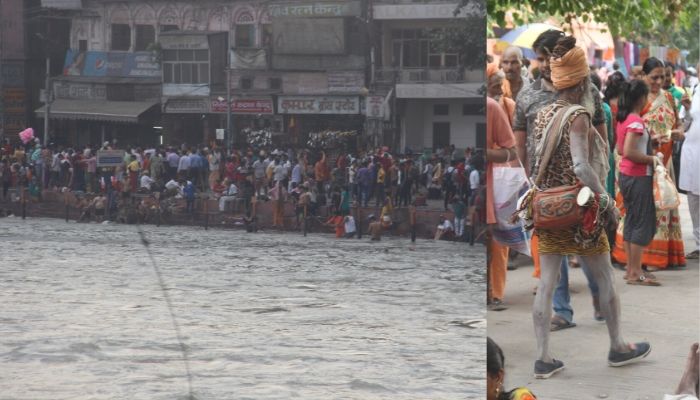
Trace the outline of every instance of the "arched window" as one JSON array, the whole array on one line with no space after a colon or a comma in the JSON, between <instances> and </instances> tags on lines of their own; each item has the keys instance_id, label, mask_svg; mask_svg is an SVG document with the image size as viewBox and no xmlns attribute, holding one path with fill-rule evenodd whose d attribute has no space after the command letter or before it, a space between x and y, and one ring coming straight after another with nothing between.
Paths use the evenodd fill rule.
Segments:
<instances>
[{"instance_id":1,"label":"arched window","mask_svg":"<svg viewBox=\"0 0 700 400\"><path fill-rule=\"evenodd\" d=\"M256 34L255 23L255 19L253 11L247 8L245 8L238 11L234 17L235 27L235 37L234 39L235 47L255 47L256 43L255 32Z\"/></svg>"},{"instance_id":2,"label":"arched window","mask_svg":"<svg viewBox=\"0 0 700 400\"><path fill-rule=\"evenodd\" d=\"M178 30L180 29L180 19L176 10L176 9L170 6L166 6L160 13L158 21L158 27L159 33Z\"/></svg>"},{"instance_id":3,"label":"arched window","mask_svg":"<svg viewBox=\"0 0 700 400\"><path fill-rule=\"evenodd\" d=\"M134 14L134 20L135 40L134 51L147 51L150 45L154 44L156 41L156 34L155 27L157 19L156 18L155 12L152 7L147 5L138 9Z\"/></svg>"},{"instance_id":4,"label":"arched window","mask_svg":"<svg viewBox=\"0 0 700 400\"><path fill-rule=\"evenodd\" d=\"M265 8L261 13L259 18L261 29L261 47L268 48L266 47L271 47L272 43L273 33L271 20L268 13Z\"/></svg>"},{"instance_id":5,"label":"arched window","mask_svg":"<svg viewBox=\"0 0 700 400\"><path fill-rule=\"evenodd\" d=\"M110 20L110 50L119 51L129 51L131 48L132 35L129 11L125 6L116 6L110 13L109 22Z\"/></svg>"},{"instance_id":6,"label":"arched window","mask_svg":"<svg viewBox=\"0 0 700 400\"><path fill-rule=\"evenodd\" d=\"M218 7L211 12L209 16L208 25L208 30L213 31L223 31L228 32L230 26L229 15L225 7Z\"/></svg>"}]
</instances>

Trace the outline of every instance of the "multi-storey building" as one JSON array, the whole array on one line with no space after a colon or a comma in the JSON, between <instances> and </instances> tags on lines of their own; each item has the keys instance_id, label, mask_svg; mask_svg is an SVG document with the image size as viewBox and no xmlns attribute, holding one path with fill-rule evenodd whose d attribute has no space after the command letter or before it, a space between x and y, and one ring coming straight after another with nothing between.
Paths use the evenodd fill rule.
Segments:
<instances>
[{"instance_id":1,"label":"multi-storey building","mask_svg":"<svg viewBox=\"0 0 700 400\"><path fill-rule=\"evenodd\" d=\"M373 92L381 95L386 94L385 100L392 102L394 114L387 125L391 128L384 130L385 141L392 141L402 149L409 148L415 151L440 148L452 144L459 148L472 147L484 147L481 138L485 138L484 97L478 92L483 84L483 73L481 68L475 71L464 68L462 62L464 55L435 43L443 37L438 30L462 29L470 9L466 7L457 12L458 2L453 0L374 0L371 16L375 23L373 35L376 39L371 50L372 68L371 85ZM389 134L394 140L387 140Z\"/></svg>"},{"instance_id":2,"label":"multi-storey building","mask_svg":"<svg viewBox=\"0 0 700 400\"><path fill-rule=\"evenodd\" d=\"M401 0L277 0L265 1L203 0L195 2L159 0L43 0L69 15L70 31L62 74L52 77L51 125L58 141L79 144L115 139L128 143L209 143L230 124L229 138L238 143L245 142L244 130L270 129L279 144L304 144L309 133L323 131L356 131L368 144L386 144L419 150L453 144L459 147L477 146L476 132L483 127L483 98L477 94L481 75L472 83L473 74L459 66L460 54L433 51L425 32L457 26L462 17L454 14L455 2L397 2ZM36 110L36 118L43 118L45 107Z\"/></svg>"}]
</instances>

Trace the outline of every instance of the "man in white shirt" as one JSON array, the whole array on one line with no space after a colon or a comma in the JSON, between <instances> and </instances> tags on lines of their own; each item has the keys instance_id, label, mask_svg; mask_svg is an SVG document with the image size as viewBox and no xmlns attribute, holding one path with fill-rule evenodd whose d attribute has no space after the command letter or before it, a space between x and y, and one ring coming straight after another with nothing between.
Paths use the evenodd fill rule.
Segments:
<instances>
[{"instance_id":1,"label":"man in white shirt","mask_svg":"<svg viewBox=\"0 0 700 400\"><path fill-rule=\"evenodd\" d=\"M226 203L228 202L235 201L237 197L238 191L239 193L237 186L233 183L231 183L226 191L222 195L219 199L219 211L224 212L226 208ZM227 179L223 182L226 184L229 183Z\"/></svg>"},{"instance_id":2,"label":"man in white shirt","mask_svg":"<svg viewBox=\"0 0 700 400\"><path fill-rule=\"evenodd\" d=\"M188 179L189 177L190 163L190 152L188 152L179 158L178 171L178 175L180 179Z\"/></svg>"},{"instance_id":3,"label":"man in white shirt","mask_svg":"<svg viewBox=\"0 0 700 400\"><path fill-rule=\"evenodd\" d=\"M275 162L275 165L273 174L273 178L276 183L284 181L284 179L286 179L287 174L287 170L281 161L281 160L277 159Z\"/></svg>"},{"instance_id":4,"label":"man in white shirt","mask_svg":"<svg viewBox=\"0 0 700 400\"><path fill-rule=\"evenodd\" d=\"M302 171L301 164L297 162L295 162L294 166L291 172L290 186L291 188L294 183L296 183L298 187L301 184L302 180Z\"/></svg>"},{"instance_id":5,"label":"man in white shirt","mask_svg":"<svg viewBox=\"0 0 700 400\"><path fill-rule=\"evenodd\" d=\"M155 180L151 178L149 173L148 171L144 171L140 181L140 187L149 191L151 191L152 185L155 181Z\"/></svg>"},{"instance_id":6,"label":"man in white shirt","mask_svg":"<svg viewBox=\"0 0 700 400\"><path fill-rule=\"evenodd\" d=\"M356 224L353 216L349 215L344 217L345 238L352 238L355 236L356 230Z\"/></svg>"}]
</instances>

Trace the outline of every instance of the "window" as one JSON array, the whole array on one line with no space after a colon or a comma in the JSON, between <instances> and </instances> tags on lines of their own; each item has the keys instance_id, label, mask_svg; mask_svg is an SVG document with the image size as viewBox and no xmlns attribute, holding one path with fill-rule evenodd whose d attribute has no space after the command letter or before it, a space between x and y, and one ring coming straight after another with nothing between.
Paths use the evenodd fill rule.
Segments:
<instances>
[{"instance_id":1,"label":"window","mask_svg":"<svg viewBox=\"0 0 700 400\"><path fill-rule=\"evenodd\" d=\"M79 52L83 52L87 51L87 40L79 40Z\"/></svg>"},{"instance_id":2,"label":"window","mask_svg":"<svg viewBox=\"0 0 700 400\"><path fill-rule=\"evenodd\" d=\"M269 81L269 87L270 89L279 90L282 88L282 82L281 78L270 78Z\"/></svg>"},{"instance_id":3,"label":"window","mask_svg":"<svg viewBox=\"0 0 700 400\"><path fill-rule=\"evenodd\" d=\"M240 80L240 88L244 90L248 90L252 88L253 84L253 78L251 77L242 77Z\"/></svg>"},{"instance_id":4,"label":"window","mask_svg":"<svg viewBox=\"0 0 700 400\"><path fill-rule=\"evenodd\" d=\"M178 31L179 29L180 28L176 25L166 24L162 24L159 28L161 33L172 31Z\"/></svg>"},{"instance_id":5,"label":"window","mask_svg":"<svg viewBox=\"0 0 700 400\"><path fill-rule=\"evenodd\" d=\"M163 50L162 54L163 76L164 83L185 84L210 84L209 50Z\"/></svg>"},{"instance_id":6,"label":"window","mask_svg":"<svg viewBox=\"0 0 700 400\"><path fill-rule=\"evenodd\" d=\"M127 24L111 24L111 50L120 51L129 51L131 44L131 27Z\"/></svg>"},{"instance_id":7,"label":"window","mask_svg":"<svg viewBox=\"0 0 700 400\"><path fill-rule=\"evenodd\" d=\"M454 67L458 66L458 54L454 53L446 53L439 51L438 47L434 41L441 35L439 30L427 31L423 29L396 29L391 31L392 45L392 55L391 53L392 66L396 67L411 68L423 68L428 67L433 68Z\"/></svg>"},{"instance_id":8,"label":"window","mask_svg":"<svg viewBox=\"0 0 700 400\"><path fill-rule=\"evenodd\" d=\"M262 47L268 47L272 45L272 39L273 35L272 26L271 24L263 24L262 27Z\"/></svg>"},{"instance_id":9,"label":"window","mask_svg":"<svg viewBox=\"0 0 700 400\"><path fill-rule=\"evenodd\" d=\"M477 123L476 126L476 147L480 149L485 149L487 145L486 140L486 127L487 127L485 123Z\"/></svg>"},{"instance_id":10,"label":"window","mask_svg":"<svg viewBox=\"0 0 700 400\"><path fill-rule=\"evenodd\" d=\"M450 145L450 122L434 122L433 125L433 149L442 148Z\"/></svg>"},{"instance_id":11,"label":"window","mask_svg":"<svg viewBox=\"0 0 700 400\"><path fill-rule=\"evenodd\" d=\"M434 115L437 116L444 116L449 115L449 105L447 104L435 104L433 107Z\"/></svg>"},{"instance_id":12,"label":"window","mask_svg":"<svg viewBox=\"0 0 700 400\"><path fill-rule=\"evenodd\" d=\"M136 25L135 29L136 33L135 51L146 51L150 45L156 42L155 35L155 28L150 25Z\"/></svg>"},{"instance_id":13,"label":"window","mask_svg":"<svg viewBox=\"0 0 700 400\"><path fill-rule=\"evenodd\" d=\"M481 103L483 104L463 104L462 113L462 114L466 116L469 115L485 115L485 104Z\"/></svg>"},{"instance_id":14,"label":"window","mask_svg":"<svg viewBox=\"0 0 700 400\"><path fill-rule=\"evenodd\" d=\"M255 25L249 24L243 25L237 25L235 28L235 47L255 47Z\"/></svg>"}]
</instances>

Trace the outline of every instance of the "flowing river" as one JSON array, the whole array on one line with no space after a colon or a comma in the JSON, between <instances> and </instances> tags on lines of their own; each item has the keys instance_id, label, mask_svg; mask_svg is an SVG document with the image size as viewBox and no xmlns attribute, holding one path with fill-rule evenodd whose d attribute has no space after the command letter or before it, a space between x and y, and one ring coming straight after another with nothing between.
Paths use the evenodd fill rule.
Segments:
<instances>
[{"instance_id":1,"label":"flowing river","mask_svg":"<svg viewBox=\"0 0 700 400\"><path fill-rule=\"evenodd\" d=\"M326 234L263 233L183 227L142 226L172 302L188 358L194 399L483 399L485 390L485 248L419 239L414 246L406 238L385 238L381 242L353 239L338 239ZM114 399L189 399L188 380L183 355L159 280L135 225L81 224L53 219L3 218L0 227L0 400Z\"/></svg>"}]
</instances>

